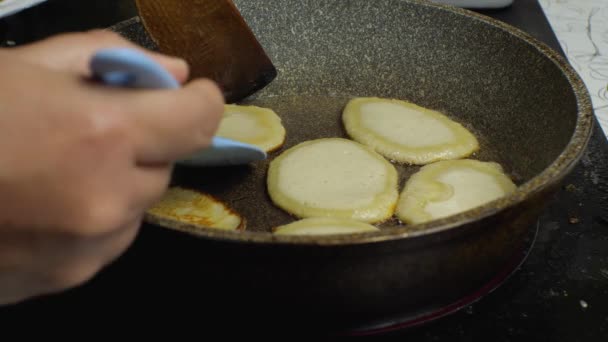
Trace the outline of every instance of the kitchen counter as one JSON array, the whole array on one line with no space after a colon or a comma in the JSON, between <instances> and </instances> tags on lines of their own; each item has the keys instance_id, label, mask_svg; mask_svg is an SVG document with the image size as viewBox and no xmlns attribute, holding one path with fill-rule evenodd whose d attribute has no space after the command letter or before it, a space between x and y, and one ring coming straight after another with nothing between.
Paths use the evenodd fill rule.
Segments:
<instances>
[{"instance_id":1,"label":"kitchen counter","mask_svg":"<svg viewBox=\"0 0 608 342\"><path fill-rule=\"evenodd\" d=\"M539 0L541 5L569 61L584 80L591 94L595 111L604 133L608 135L608 1L604 0Z\"/></svg>"}]
</instances>

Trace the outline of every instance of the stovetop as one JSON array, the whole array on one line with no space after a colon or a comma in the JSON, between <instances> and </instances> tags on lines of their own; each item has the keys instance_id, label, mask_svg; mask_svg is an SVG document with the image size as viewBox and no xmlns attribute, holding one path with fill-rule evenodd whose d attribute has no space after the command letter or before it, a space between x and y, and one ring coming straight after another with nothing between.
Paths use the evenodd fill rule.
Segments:
<instances>
[{"instance_id":1,"label":"stovetop","mask_svg":"<svg viewBox=\"0 0 608 342\"><path fill-rule=\"evenodd\" d=\"M540 219L536 241L526 261L503 285L477 302L452 315L419 327L396 331L391 334L418 341L520 341L524 340L543 341L604 341L608 335L608 142L597 124L590 145L582 160L565 182L563 187ZM136 10L130 1L51 0L40 6L0 21L0 44L22 44L60 32L110 26L133 16ZM536 0L515 0L511 7L505 9L478 11L521 28L563 54L560 46ZM1 317L33 317L37 308L33 303L3 311ZM182 313L166 313L174 317Z\"/></svg>"}]
</instances>

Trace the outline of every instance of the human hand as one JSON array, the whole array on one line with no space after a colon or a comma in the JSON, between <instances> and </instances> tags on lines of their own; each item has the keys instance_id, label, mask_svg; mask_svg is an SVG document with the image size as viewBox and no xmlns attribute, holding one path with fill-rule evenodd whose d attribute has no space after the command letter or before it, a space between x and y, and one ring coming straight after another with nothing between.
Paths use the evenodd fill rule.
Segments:
<instances>
[{"instance_id":1,"label":"human hand","mask_svg":"<svg viewBox=\"0 0 608 342\"><path fill-rule=\"evenodd\" d=\"M95 31L59 36L27 46L0 51L0 126L2 130L0 136L0 304L13 304L37 296L54 293L77 286L89 280L126 250L137 234L145 210L162 196L169 182L173 162L209 145L218 125L223 109L224 100L218 87L209 80L195 80L176 90L143 90L111 88L89 81L88 61L98 49L135 46L113 33ZM154 58L163 65L182 83L188 78L188 67L183 61L151 53Z\"/></svg>"}]
</instances>

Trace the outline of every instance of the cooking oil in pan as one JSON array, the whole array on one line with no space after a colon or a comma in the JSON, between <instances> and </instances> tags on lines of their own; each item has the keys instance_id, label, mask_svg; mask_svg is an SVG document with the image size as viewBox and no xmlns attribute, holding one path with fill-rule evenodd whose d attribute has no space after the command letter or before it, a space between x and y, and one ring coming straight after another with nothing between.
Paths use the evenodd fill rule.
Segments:
<instances>
[{"instance_id":1,"label":"cooking oil in pan","mask_svg":"<svg viewBox=\"0 0 608 342\"><path fill-rule=\"evenodd\" d=\"M274 205L268 195L266 185L267 170L270 162L282 152L302 142L315 139L336 137L349 138L342 124L342 112L345 106L353 96L308 96L295 95L291 96L264 96L241 103L245 105L254 105L273 109L281 118L287 132L284 145L275 152L270 153L267 160L246 166L207 168L178 167L174 173L173 184L191 188L208 193L224 201L247 220L247 231L270 231L274 227L286 224L298 219ZM474 122L466 122L446 114L463 125L479 138L480 150L469 158L487 161L494 161L502 164L502 160L490 140L477 129ZM402 188L409 177L421 168L418 166L393 163L399 174L399 192ZM404 224L394 218L378 226L384 228ZM507 165L503 165L507 171L511 171Z\"/></svg>"}]
</instances>

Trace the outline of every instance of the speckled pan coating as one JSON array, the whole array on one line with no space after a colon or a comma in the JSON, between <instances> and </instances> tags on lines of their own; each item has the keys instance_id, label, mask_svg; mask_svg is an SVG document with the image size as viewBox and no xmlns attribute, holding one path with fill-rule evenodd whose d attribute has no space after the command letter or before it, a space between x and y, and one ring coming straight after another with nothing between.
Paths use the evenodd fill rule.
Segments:
<instances>
[{"instance_id":1,"label":"speckled pan coating","mask_svg":"<svg viewBox=\"0 0 608 342\"><path fill-rule=\"evenodd\" d=\"M181 278L194 289L206 288L198 294L189 293L188 301L200 299L207 309L217 297L215 310L230 307L228 303L255 310L248 317L257 317L256 307L278 313L269 322L284 316L290 323L305 322L306 328L327 324L337 329L405 315L411 317L440 308L477 290L499 270L524 243L530 229L567 174L579 160L588 143L593 123L589 94L577 74L557 53L517 29L468 11L414 1L386 0L237 0L237 4L273 60L280 74L271 85L245 102L271 107L281 116L288 132L284 150L302 141L324 137L345 136L339 117L344 105L354 96L398 97L444 112L476 133L482 146L476 158L500 162L520 186L513 195L462 214L420 225L404 226L389 222L378 232L338 236L272 236L270 229L294 219L271 204L264 185L268 161L247 167L208 170L176 168L173 183L210 192L248 219L247 232L200 230L174 223L162 225L193 234L201 239L179 250L197 261L187 264L185 274L172 275L171 282ZM136 19L117 29L138 43L152 48ZM401 185L416 167L400 167ZM195 282L191 274L203 274L201 283Z\"/></svg>"},{"instance_id":2,"label":"speckled pan coating","mask_svg":"<svg viewBox=\"0 0 608 342\"><path fill-rule=\"evenodd\" d=\"M462 10L412 1L383 0L375 1L342 1L285 0L277 1L235 1L277 67L280 75L271 85L245 102L274 108L283 118L289 134L285 149L304 140L323 137L346 136L339 121L339 114L348 99L357 96L379 96L405 99L446 113L477 133L483 145L477 158L501 162L521 186L516 194L473 211L418 227L396 227L368 236L328 238L275 238L264 234L201 232L207 236L255 241L312 242L328 244L390 239L439 231L491 214L501 209L520 203L531 193L542 190L547 184L559 181L578 159L589 138L592 111L586 90L577 75L557 54L524 33L493 20ZM247 232L268 232L272 226L289 222L292 218L273 207L269 201L263 185L267 163L258 163L255 167L215 171L177 169L175 182L209 191L231 203L251 221ZM130 22L115 29L142 45L153 48L153 44L137 22ZM401 167L402 183L416 168ZM238 175L237 179L224 177L225 172Z\"/></svg>"}]
</instances>

